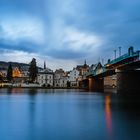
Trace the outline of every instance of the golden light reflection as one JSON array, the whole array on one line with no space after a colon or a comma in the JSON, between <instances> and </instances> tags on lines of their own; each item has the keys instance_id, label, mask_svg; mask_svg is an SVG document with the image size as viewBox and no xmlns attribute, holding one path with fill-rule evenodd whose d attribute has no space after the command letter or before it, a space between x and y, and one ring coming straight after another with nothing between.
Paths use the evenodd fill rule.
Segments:
<instances>
[{"instance_id":1,"label":"golden light reflection","mask_svg":"<svg viewBox=\"0 0 140 140\"><path fill-rule=\"evenodd\" d=\"M23 89L21 88L12 88L11 93L14 94L19 94L23 93Z\"/></svg>"},{"instance_id":2,"label":"golden light reflection","mask_svg":"<svg viewBox=\"0 0 140 140\"><path fill-rule=\"evenodd\" d=\"M105 98L105 115L106 121L107 129L110 135L112 135L112 119L111 106L110 107L111 100L109 95L108 94Z\"/></svg>"}]
</instances>

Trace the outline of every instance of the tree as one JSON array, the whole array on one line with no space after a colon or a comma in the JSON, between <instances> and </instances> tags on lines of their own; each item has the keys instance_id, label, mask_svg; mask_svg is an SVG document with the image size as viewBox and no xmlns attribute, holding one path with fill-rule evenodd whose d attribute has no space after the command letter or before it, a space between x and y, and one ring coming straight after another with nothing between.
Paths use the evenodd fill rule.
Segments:
<instances>
[{"instance_id":1,"label":"tree","mask_svg":"<svg viewBox=\"0 0 140 140\"><path fill-rule=\"evenodd\" d=\"M35 82L35 81L37 77L38 69L36 65L36 59L34 57L30 63L29 70L29 78L30 82L33 82L31 83Z\"/></svg>"},{"instance_id":2,"label":"tree","mask_svg":"<svg viewBox=\"0 0 140 140\"><path fill-rule=\"evenodd\" d=\"M7 70L7 79L10 83L12 81L13 77L13 71L11 63L10 63Z\"/></svg>"}]
</instances>

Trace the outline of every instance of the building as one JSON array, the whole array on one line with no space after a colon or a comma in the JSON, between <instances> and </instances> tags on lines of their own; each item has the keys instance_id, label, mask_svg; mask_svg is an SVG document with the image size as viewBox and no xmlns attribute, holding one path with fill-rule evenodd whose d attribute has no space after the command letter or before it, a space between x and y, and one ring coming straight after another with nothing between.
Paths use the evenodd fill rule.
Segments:
<instances>
[{"instance_id":1,"label":"building","mask_svg":"<svg viewBox=\"0 0 140 140\"><path fill-rule=\"evenodd\" d=\"M12 74L13 72L12 76L15 77L22 77L23 75L22 71L20 70L18 69L20 68L15 67L14 69L13 67L13 71Z\"/></svg>"},{"instance_id":2,"label":"building","mask_svg":"<svg viewBox=\"0 0 140 140\"><path fill-rule=\"evenodd\" d=\"M78 87L82 87L82 83L83 79L86 79L86 73L89 72L89 65L86 64L86 59L85 62L83 65L77 65L76 69L79 71L79 75L77 79L78 83Z\"/></svg>"},{"instance_id":3,"label":"building","mask_svg":"<svg viewBox=\"0 0 140 140\"><path fill-rule=\"evenodd\" d=\"M13 82L16 83L24 83L28 78L23 72L20 68L16 67L13 67L12 75L13 79Z\"/></svg>"},{"instance_id":4,"label":"building","mask_svg":"<svg viewBox=\"0 0 140 140\"><path fill-rule=\"evenodd\" d=\"M96 75L97 75L103 72L104 68L100 62L96 64L92 64L89 69L89 71L91 71Z\"/></svg>"},{"instance_id":5,"label":"building","mask_svg":"<svg viewBox=\"0 0 140 140\"><path fill-rule=\"evenodd\" d=\"M72 72L71 70L69 74L69 78L70 86L73 87L78 87L78 79L80 72L75 68L73 68Z\"/></svg>"},{"instance_id":6,"label":"building","mask_svg":"<svg viewBox=\"0 0 140 140\"><path fill-rule=\"evenodd\" d=\"M77 65L76 69L79 71L79 75L84 76L88 71L89 73L89 65L86 64L86 60L84 64L85 65Z\"/></svg>"},{"instance_id":7,"label":"building","mask_svg":"<svg viewBox=\"0 0 140 140\"><path fill-rule=\"evenodd\" d=\"M66 72L65 73L63 69L57 69L54 73L54 86L57 87L63 87L61 88L66 87L67 87L67 84L69 80L69 77L67 73Z\"/></svg>"},{"instance_id":8,"label":"building","mask_svg":"<svg viewBox=\"0 0 140 140\"><path fill-rule=\"evenodd\" d=\"M48 68L47 69L45 63L44 65L44 69L39 71L37 75L37 83L40 83L38 84L44 87L53 87L54 85L54 74L52 70Z\"/></svg>"}]
</instances>

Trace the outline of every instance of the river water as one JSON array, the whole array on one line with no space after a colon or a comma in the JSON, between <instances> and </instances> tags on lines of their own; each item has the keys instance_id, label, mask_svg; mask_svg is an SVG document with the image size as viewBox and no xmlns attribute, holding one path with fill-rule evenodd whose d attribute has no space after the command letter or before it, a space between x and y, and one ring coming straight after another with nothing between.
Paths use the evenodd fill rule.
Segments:
<instances>
[{"instance_id":1,"label":"river water","mask_svg":"<svg viewBox=\"0 0 140 140\"><path fill-rule=\"evenodd\" d=\"M100 93L90 92L75 90L63 90L59 89L55 90L37 89L32 89L15 88L11 89L0 89L0 140L140 140L140 98L135 96L135 97L117 95L117 94L109 92L107 93Z\"/></svg>"}]
</instances>

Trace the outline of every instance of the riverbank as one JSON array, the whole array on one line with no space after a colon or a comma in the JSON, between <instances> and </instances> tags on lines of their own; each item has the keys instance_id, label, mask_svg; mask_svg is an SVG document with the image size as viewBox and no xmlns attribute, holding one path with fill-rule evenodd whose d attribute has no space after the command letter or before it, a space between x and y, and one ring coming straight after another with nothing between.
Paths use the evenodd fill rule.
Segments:
<instances>
[{"instance_id":1,"label":"riverbank","mask_svg":"<svg viewBox=\"0 0 140 140\"><path fill-rule=\"evenodd\" d=\"M83 88L75 87L48 87L42 86L38 84L31 84L21 83L23 84L17 83L16 84L14 83L15 84L9 83L1 83L0 86L0 88L36 88L49 89L81 89Z\"/></svg>"}]
</instances>

